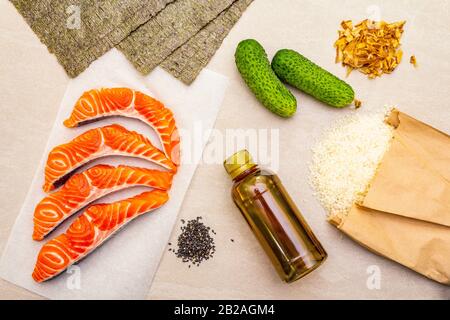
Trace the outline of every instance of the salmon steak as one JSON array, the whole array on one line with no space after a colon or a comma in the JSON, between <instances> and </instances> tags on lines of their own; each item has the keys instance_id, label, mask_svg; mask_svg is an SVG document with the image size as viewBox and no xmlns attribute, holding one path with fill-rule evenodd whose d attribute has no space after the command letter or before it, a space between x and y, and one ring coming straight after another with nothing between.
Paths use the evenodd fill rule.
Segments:
<instances>
[{"instance_id":1,"label":"salmon steak","mask_svg":"<svg viewBox=\"0 0 450 320\"><path fill-rule=\"evenodd\" d=\"M172 160L176 166L180 164L180 139L173 114L171 110L165 107L163 103L143 93L127 88L103 88L101 89L94 89L86 92L78 99L69 118L64 121L64 125L70 128L80 126L84 124L99 120L105 117L116 116L121 116L139 119L152 127L157 133L166 156Z\"/></svg>"},{"instance_id":2,"label":"salmon steak","mask_svg":"<svg viewBox=\"0 0 450 320\"><path fill-rule=\"evenodd\" d=\"M45 168L45 181L42 189L46 192L51 191L61 186L68 180L75 170L92 160L107 156L128 156L135 157L147 160L157 164L171 171L176 171L176 167L170 159L161 151L157 148L144 136L134 131L129 131L125 128L117 124L106 126L89 130L74 139L68 143L57 146L50 151Z\"/></svg>"},{"instance_id":3,"label":"salmon steak","mask_svg":"<svg viewBox=\"0 0 450 320\"><path fill-rule=\"evenodd\" d=\"M119 229L135 218L145 213L158 208L168 201L168 192L161 190L153 190L141 194L131 198L108 204L99 204L88 207L70 226L67 231L44 244L39 252L32 276L36 282L42 282L50 279L58 275L70 266L91 253Z\"/></svg>"},{"instance_id":4,"label":"salmon steak","mask_svg":"<svg viewBox=\"0 0 450 320\"><path fill-rule=\"evenodd\" d=\"M36 207L34 213L34 221L33 240L41 240L51 232L61 223L68 218L90 203L110 193L135 186L144 186L162 190L169 190L172 183L173 173L166 171L126 166L121 165L117 167L101 164L88 169L69 178L62 188L41 200Z\"/></svg>"}]
</instances>

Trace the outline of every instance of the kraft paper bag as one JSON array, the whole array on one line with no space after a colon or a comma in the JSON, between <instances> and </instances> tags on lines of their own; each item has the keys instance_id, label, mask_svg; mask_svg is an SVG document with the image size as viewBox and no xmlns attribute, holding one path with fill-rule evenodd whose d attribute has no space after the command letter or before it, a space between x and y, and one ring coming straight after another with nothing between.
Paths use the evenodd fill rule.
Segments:
<instances>
[{"instance_id":1,"label":"kraft paper bag","mask_svg":"<svg viewBox=\"0 0 450 320\"><path fill-rule=\"evenodd\" d=\"M450 181L450 137L449 135L411 117L406 114L399 111L394 108L386 120L386 122L394 127L396 135L402 138L405 143L409 146L411 151L427 161L431 168L433 168L447 180L447 182Z\"/></svg>"},{"instance_id":2,"label":"kraft paper bag","mask_svg":"<svg viewBox=\"0 0 450 320\"><path fill-rule=\"evenodd\" d=\"M386 121L395 128L392 142L382 160L362 202L354 205L348 214L330 216L329 221L353 239L369 249L406 266L436 281L450 285L450 137L446 134L394 109Z\"/></svg>"},{"instance_id":3,"label":"kraft paper bag","mask_svg":"<svg viewBox=\"0 0 450 320\"><path fill-rule=\"evenodd\" d=\"M355 204L347 215L343 217L331 216L329 221L348 236L368 249L376 253L399 263L431 279L450 286L450 228L445 226L375 210L362 207Z\"/></svg>"},{"instance_id":4,"label":"kraft paper bag","mask_svg":"<svg viewBox=\"0 0 450 320\"><path fill-rule=\"evenodd\" d=\"M439 224L450 226L450 140L449 136L394 109L386 121L395 128L393 140L379 167L375 176L361 205L365 207Z\"/></svg>"}]
</instances>

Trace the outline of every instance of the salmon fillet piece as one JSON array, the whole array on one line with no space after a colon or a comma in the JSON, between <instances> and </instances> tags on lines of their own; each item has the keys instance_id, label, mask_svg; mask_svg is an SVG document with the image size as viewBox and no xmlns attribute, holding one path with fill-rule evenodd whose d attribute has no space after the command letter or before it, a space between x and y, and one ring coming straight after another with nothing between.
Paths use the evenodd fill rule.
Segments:
<instances>
[{"instance_id":1,"label":"salmon fillet piece","mask_svg":"<svg viewBox=\"0 0 450 320\"><path fill-rule=\"evenodd\" d=\"M121 165L117 167L101 164L88 169L69 178L62 188L41 200L36 207L34 213L34 223L33 240L41 240L65 220L90 203L110 193L135 186L145 186L157 189L164 190L170 189L172 183L173 173L165 171L143 168L133 167Z\"/></svg>"},{"instance_id":2,"label":"salmon fillet piece","mask_svg":"<svg viewBox=\"0 0 450 320\"><path fill-rule=\"evenodd\" d=\"M69 118L64 121L65 126L70 128L80 126L84 124L99 120L105 117L116 116L121 116L139 119L152 127L157 132L166 156L173 161L175 165L179 165L180 161L180 138L173 114L170 109L166 108L163 103L141 92L127 88L102 88L87 91L77 101Z\"/></svg>"},{"instance_id":3,"label":"salmon fillet piece","mask_svg":"<svg viewBox=\"0 0 450 320\"><path fill-rule=\"evenodd\" d=\"M32 276L36 282L42 282L50 279L56 276L73 264L86 256L98 247L120 228L124 226L130 221L139 216L154 209L158 208L168 201L168 192L161 190L152 190L128 199L108 204L99 204L90 206L87 210L72 223L66 232L47 242L40 250Z\"/></svg>"},{"instance_id":4,"label":"salmon fillet piece","mask_svg":"<svg viewBox=\"0 0 450 320\"><path fill-rule=\"evenodd\" d=\"M133 131L129 131L125 128L117 124L106 126L89 130L74 139L68 143L57 146L50 151L45 168L45 181L43 187L44 192L49 192L62 185L67 181L75 170L88 162L98 158L114 155L123 156L128 156L140 158L153 162L171 171L176 171L176 167L170 159L168 158L146 138L142 135Z\"/></svg>"}]
</instances>

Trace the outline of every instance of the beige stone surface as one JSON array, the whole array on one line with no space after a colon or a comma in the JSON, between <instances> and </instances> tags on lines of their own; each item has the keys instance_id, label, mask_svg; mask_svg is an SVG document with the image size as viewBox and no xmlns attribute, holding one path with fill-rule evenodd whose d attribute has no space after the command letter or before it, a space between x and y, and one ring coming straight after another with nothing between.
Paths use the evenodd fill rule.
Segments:
<instances>
[{"instance_id":1,"label":"beige stone surface","mask_svg":"<svg viewBox=\"0 0 450 320\"><path fill-rule=\"evenodd\" d=\"M196 268L189 269L169 252L163 258L148 297L155 299L173 298L228 299L235 298L312 299L321 298L392 299L405 298L450 299L450 289L427 279L397 264L370 253L341 234L325 222L325 213L313 196L307 181L311 144L335 118L353 111L331 109L296 91L299 107L298 113L291 120L280 119L263 109L244 85L235 68L233 56L237 43L244 38L256 38L263 44L271 57L280 47L296 49L337 75L344 78L345 70L334 62L334 49L332 45L337 35L336 31L342 19L360 20L366 17L380 17L388 21L406 19L407 23L403 39L405 59L394 73L375 80L369 80L359 73L353 73L348 79L366 110L375 109L386 104L395 104L401 110L446 132L450 132L449 86L450 82L450 26L450 2L437 0L428 1L412 0L386 1L358 0L337 1L329 0L256 0L228 36L208 67L229 77L230 85L215 127L223 133L228 128L279 128L279 150L280 164L278 172L282 180L329 254L329 258L323 266L305 278L290 285L281 282L229 196L230 183L220 164L202 164L198 169L187 194L179 217L186 219L200 215L217 231L215 258ZM4 246L41 156L68 80L62 69L7 1L0 0L0 106L1 110L0 159L0 251ZM0 279L0 298L21 299L38 297ZM372 265L378 267L381 274L381 285L379 289L370 290L366 285ZM420 67L414 69L407 61L413 53L417 58ZM174 243L178 232L179 224L171 237Z\"/></svg>"}]
</instances>

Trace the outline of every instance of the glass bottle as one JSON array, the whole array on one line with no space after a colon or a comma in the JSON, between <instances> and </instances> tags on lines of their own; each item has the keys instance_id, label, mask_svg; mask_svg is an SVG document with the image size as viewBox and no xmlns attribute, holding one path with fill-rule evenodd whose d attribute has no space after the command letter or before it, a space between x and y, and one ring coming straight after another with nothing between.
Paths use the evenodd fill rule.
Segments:
<instances>
[{"instance_id":1,"label":"glass bottle","mask_svg":"<svg viewBox=\"0 0 450 320\"><path fill-rule=\"evenodd\" d=\"M285 189L277 175L267 170L259 168L253 161L247 150L241 150L224 161L224 167L233 180L232 198L244 217L282 279L289 283L302 277L314 270L326 260L327 254Z\"/></svg>"}]
</instances>

